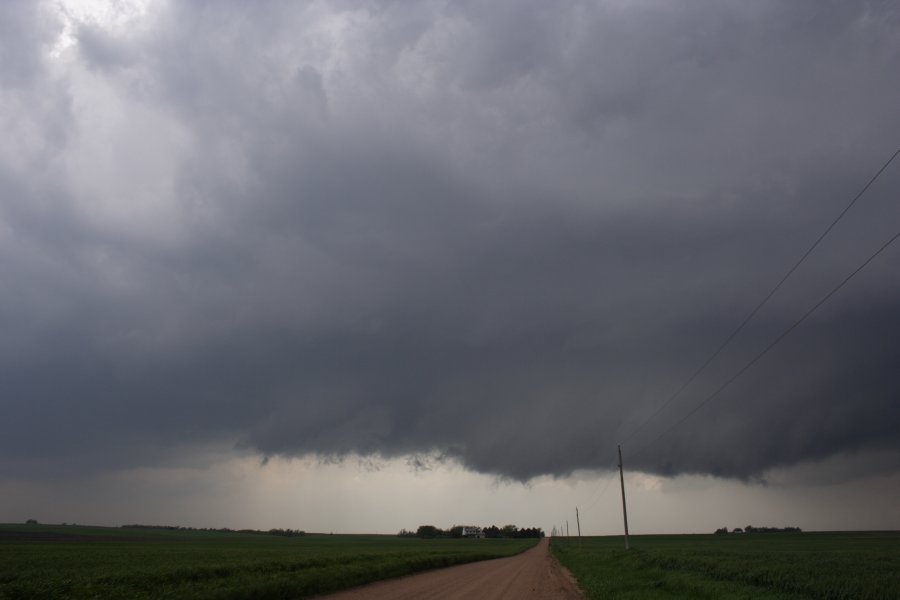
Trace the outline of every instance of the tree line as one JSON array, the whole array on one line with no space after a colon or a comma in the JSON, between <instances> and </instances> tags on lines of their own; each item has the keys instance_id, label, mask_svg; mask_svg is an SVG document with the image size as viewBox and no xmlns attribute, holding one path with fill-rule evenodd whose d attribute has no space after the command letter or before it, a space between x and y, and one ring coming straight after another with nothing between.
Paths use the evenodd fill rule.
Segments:
<instances>
[{"instance_id":1,"label":"tree line","mask_svg":"<svg viewBox=\"0 0 900 600\"><path fill-rule=\"evenodd\" d=\"M525 528L519 528L515 525L506 525L502 527L492 526L481 528L485 538L540 538L545 536L542 529L537 527ZM418 537L423 539L444 538L462 538L464 526L454 526L446 530L430 525L420 525L415 532L403 529L397 535L401 537Z\"/></svg>"},{"instance_id":2,"label":"tree line","mask_svg":"<svg viewBox=\"0 0 900 600\"><path fill-rule=\"evenodd\" d=\"M800 533L803 531L798 527L785 527L781 528L771 527L756 527L749 525L743 528L735 528L729 532L728 527L723 527L716 530L714 534L743 533Z\"/></svg>"},{"instance_id":3,"label":"tree line","mask_svg":"<svg viewBox=\"0 0 900 600\"><path fill-rule=\"evenodd\" d=\"M121 528L131 528L160 530L181 531L214 532L225 533L242 533L272 535L288 537L297 537L305 535L305 531L300 530L275 528L268 530L240 529L236 530L224 527L222 528L198 528L182 526L158 525L126 524L121 526Z\"/></svg>"}]
</instances>

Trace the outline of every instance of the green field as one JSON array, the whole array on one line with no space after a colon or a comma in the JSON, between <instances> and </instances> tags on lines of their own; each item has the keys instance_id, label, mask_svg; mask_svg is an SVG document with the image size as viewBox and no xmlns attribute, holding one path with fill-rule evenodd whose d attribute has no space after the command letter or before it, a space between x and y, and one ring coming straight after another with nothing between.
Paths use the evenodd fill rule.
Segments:
<instances>
[{"instance_id":1,"label":"green field","mask_svg":"<svg viewBox=\"0 0 900 600\"><path fill-rule=\"evenodd\" d=\"M828 533L631 536L631 550L624 551L623 537L552 538L552 552L575 576L589 599L692 599L717 598L783 600L791 599L880 600L900 598L900 533Z\"/></svg>"},{"instance_id":2,"label":"green field","mask_svg":"<svg viewBox=\"0 0 900 600\"><path fill-rule=\"evenodd\" d=\"M424 539L369 535L311 535L290 538L259 534L39 525L0 525L0 599L70 598L173 598L240 599L300 598L423 570L514 554L534 545L537 540L509 539Z\"/></svg>"}]
</instances>

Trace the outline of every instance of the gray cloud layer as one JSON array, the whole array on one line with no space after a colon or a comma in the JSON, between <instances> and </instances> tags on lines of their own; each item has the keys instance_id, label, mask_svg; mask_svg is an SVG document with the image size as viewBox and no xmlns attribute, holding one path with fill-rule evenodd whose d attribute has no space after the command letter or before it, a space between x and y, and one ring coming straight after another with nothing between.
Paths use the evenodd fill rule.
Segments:
<instances>
[{"instance_id":1,"label":"gray cloud layer","mask_svg":"<svg viewBox=\"0 0 900 600\"><path fill-rule=\"evenodd\" d=\"M4 470L17 473L161 463L201 445L230 441L263 454L443 453L476 470L520 478L612 466L615 445L655 410L727 335L895 149L900 138L900 12L888 2L641 3L439 2L348 2L269 5L174 3L118 27L94 23L75 26L72 47L52 54L65 20L34 3L4 3L0 20L0 116L8 133L0 144L0 379L3 391L0 448ZM894 247L714 403L642 453L633 464L648 471L750 477L773 467L865 449L899 449L900 255ZM712 391L900 227L900 165L894 165L734 345L687 392L627 444L640 448Z\"/></svg>"}]
</instances>

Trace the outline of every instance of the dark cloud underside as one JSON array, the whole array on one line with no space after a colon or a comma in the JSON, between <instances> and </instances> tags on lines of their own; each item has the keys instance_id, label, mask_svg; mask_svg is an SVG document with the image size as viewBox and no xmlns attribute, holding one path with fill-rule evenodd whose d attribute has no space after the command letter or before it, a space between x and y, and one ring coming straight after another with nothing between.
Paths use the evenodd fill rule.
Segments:
<instances>
[{"instance_id":1,"label":"dark cloud underside","mask_svg":"<svg viewBox=\"0 0 900 600\"><path fill-rule=\"evenodd\" d=\"M519 478L612 466L616 443L642 449L732 375L900 228L900 163L891 167L729 349L676 401L632 437L627 437L703 362L898 146L900 15L890 2L573 3L550 10L540 3L357 2L319 5L181 4L150 10L140 27L81 26L58 59L50 51L63 26L47 6L6 2L0 20L17 35L0 37L0 101L10 134L0 145L0 387L0 456L8 472L90 469L161 463L198 446L225 442L268 455L443 454L479 471ZM638 454L631 464L646 471L753 477L770 468L862 450L899 449L900 247L890 248L719 398Z\"/></svg>"}]
</instances>

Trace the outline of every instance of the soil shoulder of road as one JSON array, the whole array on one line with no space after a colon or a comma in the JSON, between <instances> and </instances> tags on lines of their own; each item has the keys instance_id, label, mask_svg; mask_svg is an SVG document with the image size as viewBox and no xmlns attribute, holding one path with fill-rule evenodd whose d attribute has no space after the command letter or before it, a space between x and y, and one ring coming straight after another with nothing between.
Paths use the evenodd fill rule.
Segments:
<instances>
[{"instance_id":1,"label":"soil shoulder of road","mask_svg":"<svg viewBox=\"0 0 900 600\"><path fill-rule=\"evenodd\" d=\"M551 556L549 549L549 538L542 538L536 546L515 556L464 564L390 580L377 582L325 596L320 596L318 600L455 600L472 599L477 600L528 599L565 600L583 600L584 596L578 590L574 577Z\"/></svg>"}]
</instances>

